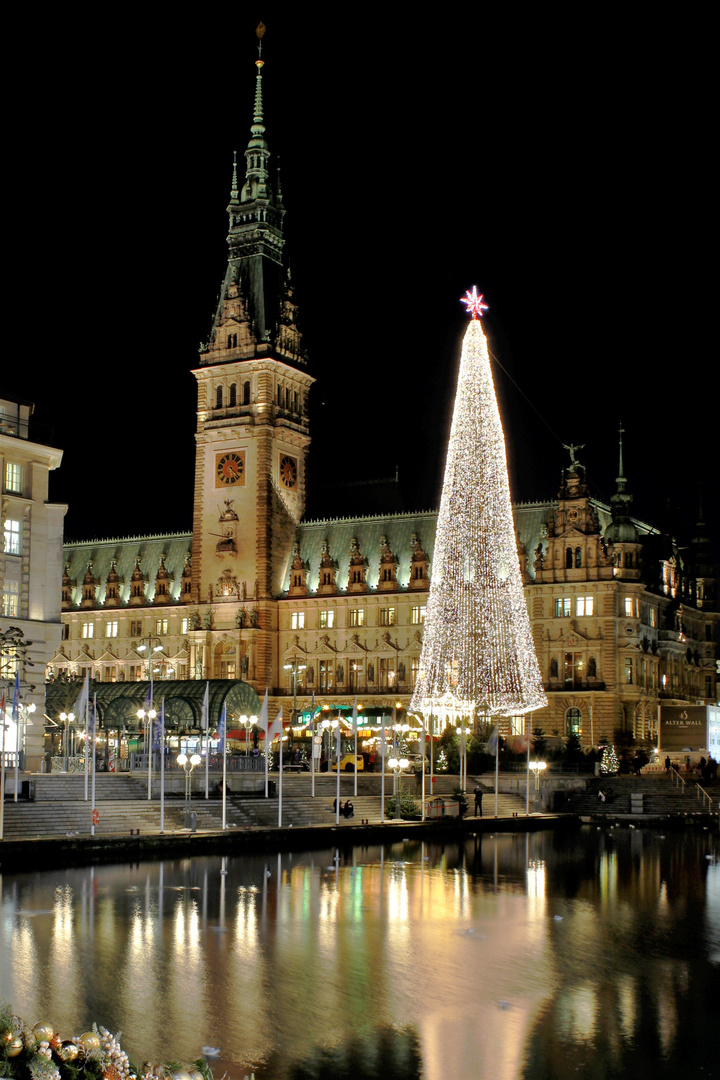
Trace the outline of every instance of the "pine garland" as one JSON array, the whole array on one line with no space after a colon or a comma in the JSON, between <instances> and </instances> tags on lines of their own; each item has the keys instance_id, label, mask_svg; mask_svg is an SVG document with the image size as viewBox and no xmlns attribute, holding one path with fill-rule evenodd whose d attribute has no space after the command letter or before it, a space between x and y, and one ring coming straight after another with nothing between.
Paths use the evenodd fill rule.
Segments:
<instances>
[{"instance_id":1,"label":"pine garland","mask_svg":"<svg viewBox=\"0 0 720 1080\"><path fill-rule=\"evenodd\" d=\"M81 1035L63 1041L51 1024L40 1022L31 1027L20 1017L12 1012L10 1005L0 1001L0 1079L5 1080L167 1080L172 1076L178 1080L213 1080L213 1074L203 1057L189 1063L173 1061L158 1065L145 1062L140 1070L132 1064L120 1043L120 1033L113 1035L104 1027L93 1024L92 1028ZM254 1080L254 1075L244 1080Z\"/></svg>"}]
</instances>

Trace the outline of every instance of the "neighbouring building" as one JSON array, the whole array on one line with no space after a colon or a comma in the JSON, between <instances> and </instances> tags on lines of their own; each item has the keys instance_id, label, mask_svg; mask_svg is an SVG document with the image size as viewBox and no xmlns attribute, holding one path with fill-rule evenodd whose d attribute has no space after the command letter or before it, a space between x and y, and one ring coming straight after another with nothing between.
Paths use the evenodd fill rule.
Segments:
<instances>
[{"instance_id":1,"label":"neighbouring building","mask_svg":"<svg viewBox=\"0 0 720 1080\"><path fill-rule=\"evenodd\" d=\"M26 657L32 664L23 664L11 646L0 658L0 693L6 692L6 748L14 754L18 742L11 707L16 671L20 670L21 729L25 731L25 763L28 770L39 769L43 748L44 679L46 670L60 647L62 627L60 623L63 520L67 506L48 502L48 476L61 463L62 451L47 445L43 433L31 420L34 404L0 390L0 465L3 541L0 553L0 631L18 627L24 641L30 642ZM26 718L25 707L33 702L36 707L35 715Z\"/></svg>"}]
</instances>

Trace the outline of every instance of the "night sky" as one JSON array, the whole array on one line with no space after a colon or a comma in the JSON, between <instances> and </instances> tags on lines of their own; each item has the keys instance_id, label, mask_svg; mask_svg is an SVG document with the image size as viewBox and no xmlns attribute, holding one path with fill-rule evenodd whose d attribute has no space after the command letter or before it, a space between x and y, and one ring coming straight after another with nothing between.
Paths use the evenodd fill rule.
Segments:
<instances>
[{"instance_id":1,"label":"night sky","mask_svg":"<svg viewBox=\"0 0 720 1080\"><path fill-rule=\"evenodd\" d=\"M465 314L458 298L475 283L491 307L485 319L507 444L514 501L553 497L567 456L560 443L582 443L592 493L607 500L615 489L618 425L625 426L625 468L638 517L661 525L677 506L688 539L697 516L699 481L716 549L720 540L716 437L718 414L717 352L710 326L715 189L707 25L607 22L607 11L515 7L504 15L463 7L432 21L407 4L373 17L366 7L289 13L272 4L256 11L225 6L180 22L177 9L111 25L87 48L84 19L67 13L21 37L19 75L9 123L12 302L6 312L8 352L0 383L37 402L35 418L65 452L50 498L69 503L65 536L74 539L169 531L191 527L197 344L207 338L224 269L232 152L247 146L252 113L258 21L267 25L263 54L266 128L274 165L281 160L287 243L315 385L312 394L311 503L331 507L324 482L390 476L398 466L407 509L437 508Z\"/></svg>"}]
</instances>

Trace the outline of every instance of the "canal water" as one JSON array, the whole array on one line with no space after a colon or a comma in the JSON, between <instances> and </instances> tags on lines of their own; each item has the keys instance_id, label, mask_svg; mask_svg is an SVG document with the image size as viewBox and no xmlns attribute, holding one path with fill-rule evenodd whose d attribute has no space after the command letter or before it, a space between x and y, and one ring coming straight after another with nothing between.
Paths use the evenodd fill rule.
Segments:
<instances>
[{"instance_id":1,"label":"canal water","mask_svg":"<svg viewBox=\"0 0 720 1080\"><path fill-rule=\"evenodd\" d=\"M30 1023L47 1019L67 1038L96 1021L121 1035L133 1062L196 1058L205 1049L216 1076L240 1080L254 1072L256 1080L452 1080L541 1080L720 1077L720 843L706 830L661 833L627 828L580 831L477 836L455 845L401 841L390 846L236 858L198 857L185 861L46 871L39 864L26 873L1 877L0 996Z\"/></svg>"}]
</instances>

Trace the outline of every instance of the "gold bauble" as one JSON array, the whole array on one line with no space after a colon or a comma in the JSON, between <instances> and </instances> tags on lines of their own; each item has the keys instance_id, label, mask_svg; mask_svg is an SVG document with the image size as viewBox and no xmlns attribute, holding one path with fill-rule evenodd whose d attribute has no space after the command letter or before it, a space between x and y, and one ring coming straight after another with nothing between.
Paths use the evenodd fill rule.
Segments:
<instances>
[{"instance_id":1,"label":"gold bauble","mask_svg":"<svg viewBox=\"0 0 720 1080\"><path fill-rule=\"evenodd\" d=\"M80 1036L80 1042L87 1053L101 1049L101 1041L99 1035L93 1031L87 1031Z\"/></svg>"},{"instance_id":2,"label":"gold bauble","mask_svg":"<svg viewBox=\"0 0 720 1080\"><path fill-rule=\"evenodd\" d=\"M49 1043L55 1034L55 1029L51 1024L44 1022L38 1022L33 1026L32 1031L39 1043L45 1041Z\"/></svg>"},{"instance_id":3,"label":"gold bauble","mask_svg":"<svg viewBox=\"0 0 720 1080\"><path fill-rule=\"evenodd\" d=\"M66 1039L56 1051L57 1055L63 1062L72 1063L76 1061L80 1054L80 1049L75 1042Z\"/></svg>"},{"instance_id":4,"label":"gold bauble","mask_svg":"<svg viewBox=\"0 0 720 1080\"><path fill-rule=\"evenodd\" d=\"M198 1069L193 1068L188 1070L191 1080L205 1080L202 1072Z\"/></svg>"},{"instance_id":5,"label":"gold bauble","mask_svg":"<svg viewBox=\"0 0 720 1080\"><path fill-rule=\"evenodd\" d=\"M191 1080L190 1074L187 1070L180 1068L172 1071L170 1075L171 1080Z\"/></svg>"},{"instance_id":6,"label":"gold bauble","mask_svg":"<svg viewBox=\"0 0 720 1080\"><path fill-rule=\"evenodd\" d=\"M13 1058L19 1055L23 1049L23 1040L21 1034L12 1034L6 1045L6 1053L9 1058Z\"/></svg>"}]
</instances>

